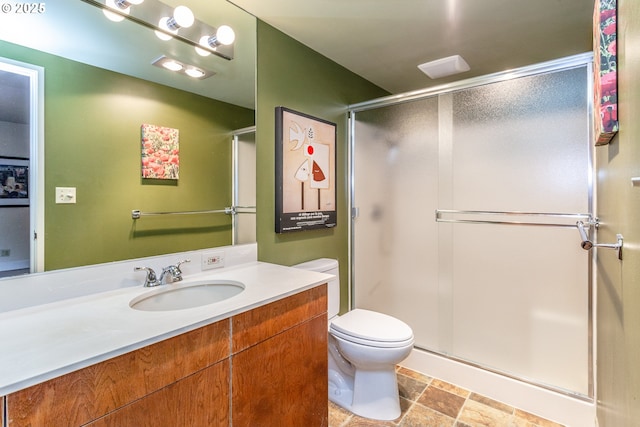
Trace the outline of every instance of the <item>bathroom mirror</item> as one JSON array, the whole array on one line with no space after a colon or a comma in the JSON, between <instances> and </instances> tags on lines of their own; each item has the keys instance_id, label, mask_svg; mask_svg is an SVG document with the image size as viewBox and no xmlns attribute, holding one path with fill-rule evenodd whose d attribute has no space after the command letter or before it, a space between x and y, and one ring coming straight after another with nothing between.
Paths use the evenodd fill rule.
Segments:
<instances>
[{"instance_id":1,"label":"bathroom mirror","mask_svg":"<svg viewBox=\"0 0 640 427\"><path fill-rule=\"evenodd\" d=\"M131 220L131 210L170 211L215 209L230 204L232 136L234 129L254 125L256 18L224 0L162 0L168 6L187 5L198 19L213 27L228 25L235 30L234 58L229 61L212 55L205 57L197 55L193 46L174 40L160 41L151 29L127 20L113 22L105 18L102 10L80 0L47 0L41 13L3 13L0 17L0 56L44 66L46 96L54 99L45 99L45 173L44 193L45 229L45 270L69 267L230 244L231 239L198 238L230 227L230 219L199 218L185 221L159 219ZM181 177L175 181L145 180L140 177L140 126L148 121L156 125L179 128L181 138ZM196 80L150 65L161 54L215 73L211 78ZM55 190L61 187L77 187L77 205L55 204ZM189 150L190 143L198 149Z\"/></svg>"}]
</instances>

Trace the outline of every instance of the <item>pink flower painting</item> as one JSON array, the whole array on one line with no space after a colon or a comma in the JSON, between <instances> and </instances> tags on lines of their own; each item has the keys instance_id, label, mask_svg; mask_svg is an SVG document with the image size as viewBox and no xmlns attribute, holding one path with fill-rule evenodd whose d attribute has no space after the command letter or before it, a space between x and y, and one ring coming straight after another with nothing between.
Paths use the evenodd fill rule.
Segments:
<instances>
[{"instance_id":1,"label":"pink flower painting","mask_svg":"<svg viewBox=\"0 0 640 427\"><path fill-rule=\"evenodd\" d=\"M141 172L143 178L156 179L164 179L175 180L179 179L179 130L144 123L141 127Z\"/></svg>"},{"instance_id":2,"label":"pink flower painting","mask_svg":"<svg viewBox=\"0 0 640 427\"><path fill-rule=\"evenodd\" d=\"M596 145L608 144L619 129L617 109L617 10L617 0L596 0L594 11L594 114L594 132Z\"/></svg>"}]
</instances>

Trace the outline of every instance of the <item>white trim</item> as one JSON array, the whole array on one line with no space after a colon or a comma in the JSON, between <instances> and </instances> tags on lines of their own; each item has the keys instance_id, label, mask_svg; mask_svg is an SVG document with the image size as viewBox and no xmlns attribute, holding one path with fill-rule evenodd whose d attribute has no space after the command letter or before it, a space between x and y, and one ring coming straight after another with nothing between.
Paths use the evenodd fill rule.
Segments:
<instances>
[{"instance_id":1,"label":"white trim","mask_svg":"<svg viewBox=\"0 0 640 427\"><path fill-rule=\"evenodd\" d=\"M511 406L567 426L582 427L596 427L596 405L591 401L587 401L558 393L497 374L432 353L417 349L414 349L408 358L403 361L401 365L431 377L436 378L501 402Z\"/></svg>"}]
</instances>

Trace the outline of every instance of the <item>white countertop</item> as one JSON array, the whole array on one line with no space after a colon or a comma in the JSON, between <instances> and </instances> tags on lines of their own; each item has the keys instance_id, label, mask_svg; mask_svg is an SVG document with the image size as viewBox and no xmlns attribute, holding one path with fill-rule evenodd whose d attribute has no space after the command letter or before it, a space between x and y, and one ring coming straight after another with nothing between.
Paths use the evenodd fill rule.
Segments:
<instances>
[{"instance_id":1,"label":"white countertop","mask_svg":"<svg viewBox=\"0 0 640 427\"><path fill-rule=\"evenodd\" d=\"M171 311L139 311L128 306L131 300L145 293L158 291L158 287L146 288L141 285L113 290L0 313L0 396L5 395L47 380L220 320L327 282L331 275L254 261L235 266L193 274L185 274L183 281L176 284L162 286L168 288L205 280L230 280L240 282L246 286L244 291L226 300L195 308Z\"/></svg>"}]
</instances>

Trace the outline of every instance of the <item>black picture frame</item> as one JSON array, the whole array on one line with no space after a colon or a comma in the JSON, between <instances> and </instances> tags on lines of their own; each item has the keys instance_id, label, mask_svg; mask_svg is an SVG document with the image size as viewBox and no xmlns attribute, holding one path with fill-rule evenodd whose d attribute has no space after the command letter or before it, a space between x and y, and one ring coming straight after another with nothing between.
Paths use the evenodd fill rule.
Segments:
<instances>
[{"instance_id":1,"label":"black picture frame","mask_svg":"<svg viewBox=\"0 0 640 427\"><path fill-rule=\"evenodd\" d=\"M336 163L337 124L280 106L275 108L276 160L276 206L275 233L286 233L300 231L331 228L337 226Z\"/></svg>"},{"instance_id":2,"label":"black picture frame","mask_svg":"<svg viewBox=\"0 0 640 427\"><path fill-rule=\"evenodd\" d=\"M14 207L29 206L30 202L29 197L29 159L0 157L0 207Z\"/></svg>"}]
</instances>

